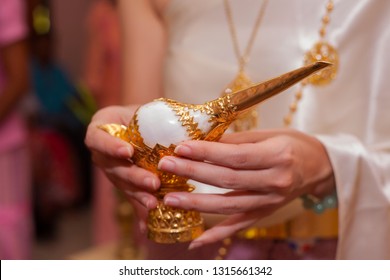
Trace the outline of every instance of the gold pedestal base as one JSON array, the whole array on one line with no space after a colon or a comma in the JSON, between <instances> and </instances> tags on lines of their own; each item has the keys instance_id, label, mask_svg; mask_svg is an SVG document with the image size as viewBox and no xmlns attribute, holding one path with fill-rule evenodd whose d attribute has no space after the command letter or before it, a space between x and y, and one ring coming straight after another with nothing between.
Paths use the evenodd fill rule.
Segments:
<instances>
[{"instance_id":1,"label":"gold pedestal base","mask_svg":"<svg viewBox=\"0 0 390 280\"><path fill-rule=\"evenodd\" d=\"M149 211L148 224L148 238L158 243L170 244L174 243L191 241L201 235L204 230L203 220L199 212L179 209L167 206L160 202L157 208Z\"/></svg>"}]
</instances>

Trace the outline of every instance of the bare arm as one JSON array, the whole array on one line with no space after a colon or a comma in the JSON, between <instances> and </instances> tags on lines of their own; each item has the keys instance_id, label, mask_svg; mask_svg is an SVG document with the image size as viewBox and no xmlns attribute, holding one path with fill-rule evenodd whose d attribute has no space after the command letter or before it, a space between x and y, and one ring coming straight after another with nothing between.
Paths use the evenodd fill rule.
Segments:
<instances>
[{"instance_id":1,"label":"bare arm","mask_svg":"<svg viewBox=\"0 0 390 280\"><path fill-rule=\"evenodd\" d=\"M120 0L119 5L123 44L123 91L122 98L123 104L142 104L150 101L163 95L162 82L162 70L166 46L166 33L162 22L155 7L151 1L139 0L132 1Z\"/></svg>"},{"instance_id":2,"label":"bare arm","mask_svg":"<svg viewBox=\"0 0 390 280\"><path fill-rule=\"evenodd\" d=\"M102 96L101 88L102 78L101 80L102 70L104 66L104 62L103 55L104 49L101 42L102 38L98 29L99 27L95 19L97 11L95 6L87 20L87 43L85 49L85 55L84 75L83 79L89 89L90 89L97 100L99 106L101 106L101 94Z\"/></svg>"},{"instance_id":3,"label":"bare arm","mask_svg":"<svg viewBox=\"0 0 390 280\"><path fill-rule=\"evenodd\" d=\"M0 122L4 120L7 115L17 104L25 93L28 87L28 55L26 43L22 41L0 48L0 58L4 65L5 72L7 77L5 87L4 87L0 96Z\"/></svg>"}]
</instances>

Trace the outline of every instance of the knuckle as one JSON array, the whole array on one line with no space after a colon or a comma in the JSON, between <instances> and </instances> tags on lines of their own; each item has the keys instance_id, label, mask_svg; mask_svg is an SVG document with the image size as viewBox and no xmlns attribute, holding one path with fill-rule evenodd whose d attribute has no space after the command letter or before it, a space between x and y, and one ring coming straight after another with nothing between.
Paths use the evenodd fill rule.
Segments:
<instances>
[{"instance_id":1,"label":"knuckle","mask_svg":"<svg viewBox=\"0 0 390 280\"><path fill-rule=\"evenodd\" d=\"M184 163L183 168L184 172L183 172L185 176L187 176L191 178L195 177L196 173L197 175L197 170L193 165L186 163Z\"/></svg>"},{"instance_id":2,"label":"knuckle","mask_svg":"<svg viewBox=\"0 0 390 280\"><path fill-rule=\"evenodd\" d=\"M236 151L230 156L229 160L234 168L237 168L242 167L247 165L249 159L247 154L240 151Z\"/></svg>"},{"instance_id":3,"label":"knuckle","mask_svg":"<svg viewBox=\"0 0 390 280\"><path fill-rule=\"evenodd\" d=\"M294 182L293 174L290 172L284 172L284 174L275 178L274 182L274 186L278 191L285 192L289 192L290 188L291 190Z\"/></svg>"},{"instance_id":4,"label":"knuckle","mask_svg":"<svg viewBox=\"0 0 390 280\"><path fill-rule=\"evenodd\" d=\"M194 145L193 147L194 149L193 153L198 155L202 158L200 159L205 159L207 157L208 153L207 149L202 145L199 145L199 142L198 145Z\"/></svg>"},{"instance_id":5,"label":"knuckle","mask_svg":"<svg viewBox=\"0 0 390 280\"><path fill-rule=\"evenodd\" d=\"M192 211L193 210L198 210L200 206L201 208L202 206L202 202L195 198L192 198L191 196L186 198L187 202L185 206L183 209Z\"/></svg>"},{"instance_id":6,"label":"knuckle","mask_svg":"<svg viewBox=\"0 0 390 280\"><path fill-rule=\"evenodd\" d=\"M234 201L229 200L227 201L226 201L221 205L219 214L234 214L240 211L241 208L240 208L238 204L233 202Z\"/></svg>"},{"instance_id":7,"label":"knuckle","mask_svg":"<svg viewBox=\"0 0 390 280\"><path fill-rule=\"evenodd\" d=\"M294 153L292 145L288 144L285 144L279 156L280 156L281 164L284 166L292 166L294 161Z\"/></svg>"},{"instance_id":8,"label":"knuckle","mask_svg":"<svg viewBox=\"0 0 390 280\"><path fill-rule=\"evenodd\" d=\"M117 175L121 181L122 181L127 185L129 185L145 190L145 178L147 178L147 175L145 170L140 169L136 169L126 168L126 171Z\"/></svg>"},{"instance_id":9,"label":"knuckle","mask_svg":"<svg viewBox=\"0 0 390 280\"><path fill-rule=\"evenodd\" d=\"M138 175L137 177L134 173L129 170L127 170L124 174L122 178L122 180L128 184L134 184L137 180ZM137 185L139 185L138 183Z\"/></svg>"},{"instance_id":10,"label":"knuckle","mask_svg":"<svg viewBox=\"0 0 390 280\"><path fill-rule=\"evenodd\" d=\"M110 180L115 180L113 179L117 180L118 177L114 169L112 168L104 168L103 171L107 177L109 177Z\"/></svg>"},{"instance_id":11,"label":"knuckle","mask_svg":"<svg viewBox=\"0 0 390 280\"><path fill-rule=\"evenodd\" d=\"M230 170L223 173L220 179L221 183L221 186L228 189L238 189L240 186L240 182L238 174L236 174L236 172L232 170Z\"/></svg>"}]
</instances>

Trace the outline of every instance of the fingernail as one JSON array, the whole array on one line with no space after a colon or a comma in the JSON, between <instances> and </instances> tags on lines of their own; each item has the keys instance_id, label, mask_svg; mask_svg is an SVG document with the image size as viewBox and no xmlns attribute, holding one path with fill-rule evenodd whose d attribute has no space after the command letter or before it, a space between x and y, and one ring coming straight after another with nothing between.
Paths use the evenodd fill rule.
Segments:
<instances>
[{"instance_id":1,"label":"fingernail","mask_svg":"<svg viewBox=\"0 0 390 280\"><path fill-rule=\"evenodd\" d=\"M158 165L158 169L160 170L169 171L174 171L176 163L172 160L164 158L162 158L159 163Z\"/></svg>"},{"instance_id":2,"label":"fingernail","mask_svg":"<svg viewBox=\"0 0 390 280\"><path fill-rule=\"evenodd\" d=\"M131 158L133 154L133 150L129 147L120 147L118 150L118 155L122 157L126 157Z\"/></svg>"},{"instance_id":3,"label":"fingernail","mask_svg":"<svg viewBox=\"0 0 390 280\"><path fill-rule=\"evenodd\" d=\"M148 198L144 197L141 199L143 205L148 209L149 209L149 207L150 203Z\"/></svg>"},{"instance_id":4,"label":"fingernail","mask_svg":"<svg viewBox=\"0 0 390 280\"><path fill-rule=\"evenodd\" d=\"M134 197L134 193L133 192L129 190L126 190L124 191L126 195L127 194L129 197L133 198Z\"/></svg>"},{"instance_id":5,"label":"fingernail","mask_svg":"<svg viewBox=\"0 0 390 280\"><path fill-rule=\"evenodd\" d=\"M179 155L187 156L192 154L192 150L189 146L185 145L179 145L175 148L174 152Z\"/></svg>"},{"instance_id":6,"label":"fingernail","mask_svg":"<svg viewBox=\"0 0 390 280\"><path fill-rule=\"evenodd\" d=\"M198 248L202 246L202 243L198 241L194 241L191 243L190 244L188 248L188 250L192 250Z\"/></svg>"},{"instance_id":7,"label":"fingernail","mask_svg":"<svg viewBox=\"0 0 390 280\"><path fill-rule=\"evenodd\" d=\"M145 186L153 189L153 190L157 190L158 186L157 182L154 178L148 177L147 176L144 180L144 184Z\"/></svg>"},{"instance_id":8,"label":"fingernail","mask_svg":"<svg viewBox=\"0 0 390 280\"><path fill-rule=\"evenodd\" d=\"M139 228L141 233L144 234L146 231L146 226L145 222L141 220L139 223Z\"/></svg>"},{"instance_id":9,"label":"fingernail","mask_svg":"<svg viewBox=\"0 0 390 280\"><path fill-rule=\"evenodd\" d=\"M180 199L176 197L172 196L167 196L165 197L164 198L164 204L168 205L166 206L171 206L175 207L180 206Z\"/></svg>"}]
</instances>

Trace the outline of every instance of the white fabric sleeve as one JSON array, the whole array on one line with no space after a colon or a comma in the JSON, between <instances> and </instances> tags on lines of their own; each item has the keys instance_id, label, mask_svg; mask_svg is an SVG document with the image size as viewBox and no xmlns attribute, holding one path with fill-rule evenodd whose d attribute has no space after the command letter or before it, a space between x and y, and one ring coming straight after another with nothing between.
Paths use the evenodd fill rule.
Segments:
<instances>
[{"instance_id":1,"label":"white fabric sleeve","mask_svg":"<svg viewBox=\"0 0 390 280\"><path fill-rule=\"evenodd\" d=\"M356 259L360 258L369 259L390 259L390 147L384 147L371 150L367 148L356 138L350 135L324 136L319 134L318 138L326 147L334 172L336 183L339 207L339 241L337 253L337 259Z\"/></svg>"}]
</instances>

